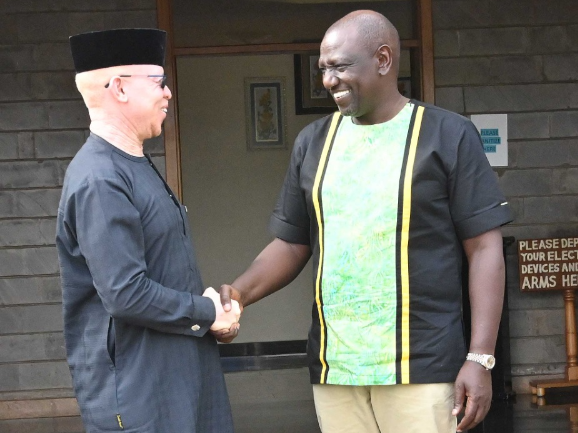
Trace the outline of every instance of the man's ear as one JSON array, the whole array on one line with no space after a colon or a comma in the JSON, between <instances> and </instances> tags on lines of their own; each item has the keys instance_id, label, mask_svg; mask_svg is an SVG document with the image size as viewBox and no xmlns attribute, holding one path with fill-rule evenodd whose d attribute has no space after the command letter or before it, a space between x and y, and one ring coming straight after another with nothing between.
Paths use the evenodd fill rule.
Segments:
<instances>
[{"instance_id":1,"label":"man's ear","mask_svg":"<svg viewBox=\"0 0 578 433\"><path fill-rule=\"evenodd\" d=\"M111 78L109 84L108 89L113 95L116 99L122 102L127 102L128 97L124 90L123 85L123 81L119 76L115 76Z\"/></svg>"},{"instance_id":2,"label":"man's ear","mask_svg":"<svg viewBox=\"0 0 578 433\"><path fill-rule=\"evenodd\" d=\"M378 73L381 75L385 75L391 71L393 64L393 53L391 48L388 44L383 44L377 49L376 54L378 61Z\"/></svg>"}]
</instances>

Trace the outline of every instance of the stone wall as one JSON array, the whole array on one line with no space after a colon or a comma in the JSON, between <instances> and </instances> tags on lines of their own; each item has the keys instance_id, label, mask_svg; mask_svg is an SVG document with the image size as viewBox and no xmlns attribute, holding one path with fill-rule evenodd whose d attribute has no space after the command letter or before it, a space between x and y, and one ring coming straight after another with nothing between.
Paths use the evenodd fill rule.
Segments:
<instances>
[{"instance_id":1,"label":"stone wall","mask_svg":"<svg viewBox=\"0 0 578 433\"><path fill-rule=\"evenodd\" d=\"M578 236L578 3L574 0L433 0L435 57L436 104L465 115L488 113L508 113L509 167L496 170L502 187L514 211L516 221L503 230L504 236L513 236L517 239ZM562 292L528 294L519 292L516 245L508 250L508 286L512 367L514 389L519 393L529 393L528 383L530 379L563 374L566 360Z\"/></svg>"},{"instance_id":2,"label":"stone wall","mask_svg":"<svg viewBox=\"0 0 578 433\"><path fill-rule=\"evenodd\" d=\"M82 144L87 133L88 123L87 112L75 87L73 67L68 44L69 35L86 31L122 27L157 27L156 0L17 0L0 0L0 401L72 396L70 375L66 364L62 330L61 296L55 240L55 225L59 196L67 164ZM144 149L152 153L160 167L164 167L163 139L154 139ZM0 425L0 431L8 430L9 425Z\"/></svg>"},{"instance_id":3,"label":"stone wall","mask_svg":"<svg viewBox=\"0 0 578 433\"><path fill-rule=\"evenodd\" d=\"M0 0L0 402L53 398L73 396L63 348L59 278L54 239L55 218L65 168L87 135L88 117L74 85L74 75L67 40L68 36L79 32L119 27L156 27L156 2L152 0ZM514 210L516 222L505 229L503 234L520 238L576 236L578 229L578 9L576 0L433 0L437 105L468 115L478 113L509 113L510 167L497 170L500 182ZM560 293L520 294L518 287L515 247L508 255L511 348L515 390L526 393L528 378L563 373L565 358L562 300ZM162 139L146 144L160 166L164 167ZM0 431L9 427L0 417ZM69 406L58 413L75 412Z\"/></svg>"}]
</instances>

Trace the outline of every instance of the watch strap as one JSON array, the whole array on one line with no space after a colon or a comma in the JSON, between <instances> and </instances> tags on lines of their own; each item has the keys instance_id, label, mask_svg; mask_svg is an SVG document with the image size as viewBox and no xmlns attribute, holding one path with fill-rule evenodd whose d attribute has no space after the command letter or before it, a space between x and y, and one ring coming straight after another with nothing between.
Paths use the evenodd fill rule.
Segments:
<instances>
[{"instance_id":1,"label":"watch strap","mask_svg":"<svg viewBox=\"0 0 578 433\"><path fill-rule=\"evenodd\" d=\"M484 354L472 353L471 352L467 354L466 360L476 362L483 366L486 370L490 370L492 369L494 365L488 365L488 361L493 358L493 355Z\"/></svg>"}]
</instances>

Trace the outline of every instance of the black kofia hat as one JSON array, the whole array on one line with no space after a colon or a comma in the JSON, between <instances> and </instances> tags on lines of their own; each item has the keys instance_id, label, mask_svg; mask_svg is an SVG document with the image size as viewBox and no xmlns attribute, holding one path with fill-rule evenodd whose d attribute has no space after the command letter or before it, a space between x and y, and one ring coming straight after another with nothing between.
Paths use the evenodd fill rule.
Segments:
<instances>
[{"instance_id":1,"label":"black kofia hat","mask_svg":"<svg viewBox=\"0 0 578 433\"><path fill-rule=\"evenodd\" d=\"M166 32L158 29L116 29L85 33L69 37L72 55L76 72L79 73L109 67L125 65L138 65L147 64L164 66L166 41Z\"/></svg>"}]
</instances>

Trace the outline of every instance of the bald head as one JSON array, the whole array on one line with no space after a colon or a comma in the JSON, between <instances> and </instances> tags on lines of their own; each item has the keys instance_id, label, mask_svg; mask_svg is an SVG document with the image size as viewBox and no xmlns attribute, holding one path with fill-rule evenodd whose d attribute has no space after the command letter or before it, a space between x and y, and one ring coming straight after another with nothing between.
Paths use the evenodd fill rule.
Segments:
<instances>
[{"instance_id":1,"label":"bald head","mask_svg":"<svg viewBox=\"0 0 578 433\"><path fill-rule=\"evenodd\" d=\"M400 41L398 31L390 21L383 15L377 12L369 10L359 10L350 13L336 22L327 30L326 35L336 31L349 30L355 30L362 43L367 49L371 56L378 47L384 44L388 45L392 51L395 72L399 72L400 46Z\"/></svg>"},{"instance_id":2,"label":"bald head","mask_svg":"<svg viewBox=\"0 0 578 433\"><path fill-rule=\"evenodd\" d=\"M131 75L138 75L163 74L163 67L156 65L125 65L123 66L116 66L92 70L76 74L75 79L77 88L82 96L89 111L92 109L103 108L105 104L109 104L110 109L110 102L114 102L115 98L111 98L111 92L104 86L110 83L111 79L115 77Z\"/></svg>"}]
</instances>

